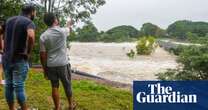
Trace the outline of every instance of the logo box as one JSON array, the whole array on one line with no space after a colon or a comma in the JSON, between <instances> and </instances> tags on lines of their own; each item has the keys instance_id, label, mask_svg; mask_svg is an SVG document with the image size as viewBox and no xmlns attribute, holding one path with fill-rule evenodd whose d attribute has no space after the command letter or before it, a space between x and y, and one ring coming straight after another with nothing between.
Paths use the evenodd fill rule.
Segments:
<instances>
[{"instance_id":1,"label":"logo box","mask_svg":"<svg viewBox=\"0 0 208 110\"><path fill-rule=\"evenodd\" d=\"M133 86L133 92L134 110L208 110L208 81L134 81Z\"/></svg>"}]
</instances>

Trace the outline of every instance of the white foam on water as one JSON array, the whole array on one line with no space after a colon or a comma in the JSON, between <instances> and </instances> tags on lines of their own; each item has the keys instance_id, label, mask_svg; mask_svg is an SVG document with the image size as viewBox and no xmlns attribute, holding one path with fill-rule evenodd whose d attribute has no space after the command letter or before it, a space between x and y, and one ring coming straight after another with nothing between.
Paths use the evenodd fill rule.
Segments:
<instances>
[{"instance_id":1,"label":"white foam on water","mask_svg":"<svg viewBox=\"0 0 208 110\"><path fill-rule=\"evenodd\" d=\"M135 49L135 43L71 43L71 49L69 52L69 56L71 61L72 67L76 68L79 70L108 79L113 81L117 81L119 82L132 84L133 80L157 80L156 74L170 68L176 68L178 64L176 62L176 57L170 54L163 49L161 48L157 48L155 52L152 55L148 56L138 56L134 59L129 59L126 55L131 49Z\"/></svg>"}]
</instances>

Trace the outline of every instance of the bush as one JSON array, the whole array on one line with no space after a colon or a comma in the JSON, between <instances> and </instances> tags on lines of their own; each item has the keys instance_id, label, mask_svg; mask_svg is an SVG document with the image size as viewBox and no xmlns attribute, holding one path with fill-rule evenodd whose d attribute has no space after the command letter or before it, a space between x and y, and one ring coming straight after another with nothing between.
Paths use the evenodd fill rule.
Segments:
<instances>
[{"instance_id":1,"label":"bush","mask_svg":"<svg viewBox=\"0 0 208 110\"><path fill-rule=\"evenodd\" d=\"M155 38L151 36L147 36L149 37L143 37L140 39L139 40L137 43L136 50L137 50L137 54L140 55L149 55L154 51L156 46L155 43Z\"/></svg>"}]
</instances>

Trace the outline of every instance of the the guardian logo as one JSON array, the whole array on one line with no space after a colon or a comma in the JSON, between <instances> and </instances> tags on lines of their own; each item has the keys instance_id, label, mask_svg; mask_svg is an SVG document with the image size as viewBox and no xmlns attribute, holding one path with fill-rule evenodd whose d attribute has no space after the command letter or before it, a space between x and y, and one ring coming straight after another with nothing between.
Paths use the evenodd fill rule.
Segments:
<instances>
[{"instance_id":1,"label":"the guardian logo","mask_svg":"<svg viewBox=\"0 0 208 110\"><path fill-rule=\"evenodd\" d=\"M185 94L180 92L182 91L175 91L173 87L169 86L161 86L161 84L159 83L155 84L148 84L147 87L148 91L151 91L147 93L148 92L138 92L136 95L136 101L141 104L146 103L152 104L155 103L157 104L162 103L160 104L164 103L181 104L193 104L197 103L197 95L195 94Z\"/></svg>"}]
</instances>

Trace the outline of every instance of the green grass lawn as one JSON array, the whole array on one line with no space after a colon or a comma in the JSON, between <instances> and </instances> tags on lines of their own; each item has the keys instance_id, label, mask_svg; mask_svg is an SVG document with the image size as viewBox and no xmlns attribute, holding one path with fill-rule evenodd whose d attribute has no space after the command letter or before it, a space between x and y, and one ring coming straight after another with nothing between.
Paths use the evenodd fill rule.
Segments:
<instances>
[{"instance_id":1,"label":"green grass lawn","mask_svg":"<svg viewBox=\"0 0 208 110\"><path fill-rule=\"evenodd\" d=\"M73 92L74 100L78 103L77 110L132 110L132 103L133 101L131 92L124 90L118 89L111 87L103 85L97 84L96 82L84 80L75 80L71 83L73 83ZM49 81L45 80L43 77L42 73L38 74L33 72L34 71L30 71L26 84L26 90L28 102L29 107L36 108L38 108L38 110L50 110L53 108L53 104L51 96L51 89ZM0 87L0 110L6 110L8 109L3 95L3 89L4 88ZM66 108L67 106L67 100L65 96L62 86L60 87L61 97L61 102L62 108Z\"/></svg>"}]
</instances>

